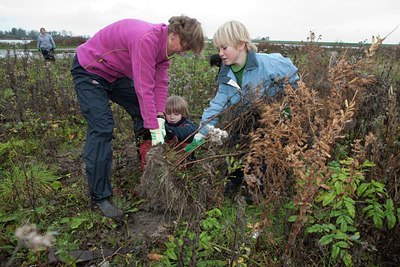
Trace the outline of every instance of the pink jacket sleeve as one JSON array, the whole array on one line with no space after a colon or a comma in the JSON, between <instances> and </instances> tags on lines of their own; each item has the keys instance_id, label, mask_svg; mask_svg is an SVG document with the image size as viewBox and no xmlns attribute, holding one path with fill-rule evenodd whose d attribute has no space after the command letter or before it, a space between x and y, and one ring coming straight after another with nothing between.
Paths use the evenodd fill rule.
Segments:
<instances>
[{"instance_id":1,"label":"pink jacket sleeve","mask_svg":"<svg viewBox=\"0 0 400 267\"><path fill-rule=\"evenodd\" d=\"M161 54L165 55L166 52L160 54L160 49L166 47L158 44L164 40L159 40L157 36L153 33L149 33L140 38L139 38L133 43L132 43L130 48L134 85L140 107L141 114L144 123L144 127L148 129L158 129L157 112L165 112L165 106L168 93L168 73L169 61L166 59L161 61L156 57Z\"/></svg>"}]
</instances>

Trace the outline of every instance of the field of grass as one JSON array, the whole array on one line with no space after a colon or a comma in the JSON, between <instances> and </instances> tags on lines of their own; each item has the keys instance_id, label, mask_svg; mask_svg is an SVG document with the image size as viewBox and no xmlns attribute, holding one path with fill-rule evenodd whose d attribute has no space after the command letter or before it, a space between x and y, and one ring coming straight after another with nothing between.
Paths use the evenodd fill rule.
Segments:
<instances>
[{"instance_id":1,"label":"field of grass","mask_svg":"<svg viewBox=\"0 0 400 267\"><path fill-rule=\"evenodd\" d=\"M112 179L115 203L126 213L125 225L119 225L91 210L82 156L86 124L80 113L69 69L72 63L72 55L59 58L53 63L47 63L40 57L21 56L0 58L0 207L0 263L10 266L284 266L400 266L400 185L398 181L400 170L400 50L398 46L382 47L369 58L364 51L369 46L325 48L313 41L296 46L270 43L259 44L259 51L278 52L290 57L299 70L302 82L296 91L286 87L285 94L268 104L260 98L249 106L239 104L223 117L219 126L229 132L230 138L219 146L206 142L196 153L196 160L189 169L183 156L174 145L164 145L162 152L168 165L161 168L155 163L151 173L144 174L140 171L130 117L118 106L112 105L116 125L114 133ZM208 58L214 51L209 47L202 57L175 57L170 68L170 93L184 96L189 102L192 121L198 123L203 110L215 94L217 69L209 66ZM143 208L146 201L137 189L150 174L165 175L174 190L155 196L171 204L162 214ZM231 173L240 168L245 168L249 185L253 185L253 204L247 204L240 193L229 198L224 196L224 184ZM267 171L262 171L262 164L267 164ZM165 185L155 178L154 182Z\"/></svg>"}]
</instances>

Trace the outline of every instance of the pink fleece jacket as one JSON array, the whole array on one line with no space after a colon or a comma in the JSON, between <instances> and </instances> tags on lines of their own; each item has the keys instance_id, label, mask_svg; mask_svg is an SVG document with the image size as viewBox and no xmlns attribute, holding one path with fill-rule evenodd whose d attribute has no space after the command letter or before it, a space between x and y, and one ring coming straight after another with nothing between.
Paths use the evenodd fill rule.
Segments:
<instances>
[{"instance_id":1,"label":"pink fleece jacket","mask_svg":"<svg viewBox=\"0 0 400 267\"><path fill-rule=\"evenodd\" d=\"M109 82L113 82L119 78L126 77L133 78L135 90L138 98L141 113L144 123L144 127L148 129L158 129L157 112L165 112L166 99L168 94L168 69L170 64L167 54L167 48L168 26L164 24L154 24L139 20L133 19L124 19L107 26L98 32L91 38L77 48L77 55L80 65L90 72L102 77Z\"/></svg>"}]
</instances>

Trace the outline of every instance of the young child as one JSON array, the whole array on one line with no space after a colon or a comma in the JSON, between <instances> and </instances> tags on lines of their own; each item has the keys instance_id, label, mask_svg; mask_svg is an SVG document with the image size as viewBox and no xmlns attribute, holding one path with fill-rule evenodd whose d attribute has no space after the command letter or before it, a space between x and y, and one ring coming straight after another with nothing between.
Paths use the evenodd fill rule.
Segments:
<instances>
[{"instance_id":1,"label":"young child","mask_svg":"<svg viewBox=\"0 0 400 267\"><path fill-rule=\"evenodd\" d=\"M185 141L186 144L192 142L193 138L192 134L197 130L197 126L188 118L189 114L187 101L182 97L175 95L167 97L166 110L166 122L165 126L166 130L166 140L172 140L176 137L177 141L179 142ZM189 138L185 140L188 136Z\"/></svg>"},{"instance_id":2,"label":"young child","mask_svg":"<svg viewBox=\"0 0 400 267\"><path fill-rule=\"evenodd\" d=\"M165 138L166 142L176 142L177 144L184 141L183 148L189 143L193 141L193 133L197 130L197 126L189 119L188 103L183 97L175 95L167 97L166 108L166 120L165 124L166 136ZM151 147L151 143L147 141L140 144L139 149L141 160L142 171L144 171L147 163L146 158L147 153Z\"/></svg>"}]
</instances>

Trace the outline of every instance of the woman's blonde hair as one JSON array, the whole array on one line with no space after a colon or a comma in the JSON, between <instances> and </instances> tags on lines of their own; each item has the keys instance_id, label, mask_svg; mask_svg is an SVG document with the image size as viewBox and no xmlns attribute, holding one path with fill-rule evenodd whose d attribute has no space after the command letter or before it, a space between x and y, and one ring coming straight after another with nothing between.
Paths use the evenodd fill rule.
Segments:
<instances>
[{"instance_id":1,"label":"woman's blonde hair","mask_svg":"<svg viewBox=\"0 0 400 267\"><path fill-rule=\"evenodd\" d=\"M241 22L237 21L229 21L221 25L213 37L213 45L217 48L228 45L231 46L236 46L243 42L245 43L247 51L252 51L257 52L257 47L252 43L250 35L247 29Z\"/></svg>"},{"instance_id":2,"label":"woman's blonde hair","mask_svg":"<svg viewBox=\"0 0 400 267\"><path fill-rule=\"evenodd\" d=\"M184 50L190 50L197 54L201 53L205 45L205 40L202 28L200 23L196 19L185 16L174 16L169 19L168 32L177 34L181 39L181 43Z\"/></svg>"},{"instance_id":3,"label":"woman's blonde hair","mask_svg":"<svg viewBox=\"0 0 400 267\"><path fill-rule=\"evenodd\" d=\"M168 114L177 113L182 115L182 117L188 117L189 115L188 104L186 100L183 97L175 95L174 95L167 97L166 108L166 114Z\"/></svg>"}]
</instances>

